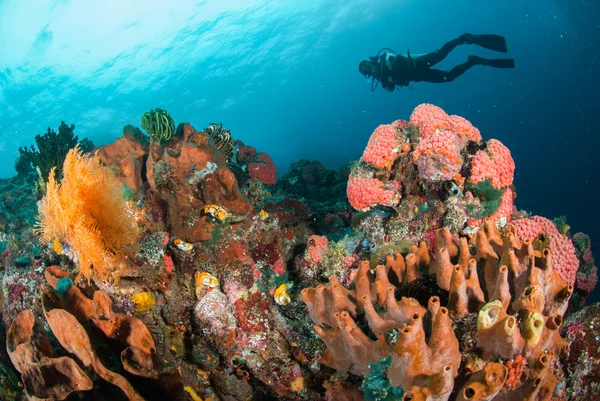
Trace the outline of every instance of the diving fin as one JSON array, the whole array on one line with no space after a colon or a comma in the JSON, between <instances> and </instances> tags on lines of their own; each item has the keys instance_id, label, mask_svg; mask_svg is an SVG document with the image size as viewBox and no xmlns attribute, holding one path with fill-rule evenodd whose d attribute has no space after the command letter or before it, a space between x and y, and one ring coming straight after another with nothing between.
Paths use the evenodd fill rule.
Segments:
<instances>
[{"instance_id":1,"label":"diving fin","mask_svg":"<svg viewBox=\"0 0 600 401\"><path fill-rule=\"evenodd\" d=\"M492 34L482 34L480 35L468 34L463 35L466 44L474 44L490 50L505 53L508 51L507 47L506 40L503 36Z\"/></svg>"},{"instance_id":2,"label":"diving fin","mask_svg":"<svg viewBox=\"0 0 600 401\"><path fill-rule=\"evenodd\" d=\"M468 58L470 62L472 62L477 65L483 65L492 67L497 68L515 68L515 63L514 59L489 59L476 56L469 56Z\"/></svg>"}]
</instances>

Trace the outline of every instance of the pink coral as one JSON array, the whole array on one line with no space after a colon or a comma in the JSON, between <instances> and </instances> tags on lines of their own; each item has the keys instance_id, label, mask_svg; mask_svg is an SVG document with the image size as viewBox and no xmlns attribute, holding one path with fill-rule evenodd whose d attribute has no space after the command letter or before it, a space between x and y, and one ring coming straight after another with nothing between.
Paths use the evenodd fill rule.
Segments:
<instances>
[{"instance_id":1,"label":"pink coral","mask_svg":"<svg viewBox=\"0 0 600 401\"><path fill-rule=\"evenodd\" d=\"M537 235L543 231L543 227L537 220L526 218L515 220L511 224L516 228L518 237L523 240L533 241L537 236Z\"/></svg>"},{"instance_id":2,"label":"pink coral","mask_svg":"<svg viewBox=\"0 0 600 401\"><path fill-rule=\"evenodd\" d=\"M576 256L574 246L569 238L560 234L554 234L549 236L549 246L551 253L551 259L553 267L559 274L564 283L569 284L575 284L576 275L579 265L579 261Z\"/></svg>"},{"instance_id":3,"label":"pink coral","mask_svg":"<svg viewBox=\"0 0 600 401\"><path fill-rule=\"evenodd\" d=\"M311 263L311 264L323 262L324 255L328 252L329 248L328 240L326 236L311 235L308 239L307 244L307 255L308 253L307 261Z\"/></svg>"},{"instance_id":4,"label":"pink coral","mask_svg":"<svg viewBox=\"0 0 600 401\"><path fill-rule=\"evenodd\" d=\"M421 104L414 109L410 117L410 123L418 128L422 138L426 138L433 135L438 129L443 129L443 126L448 116L441 108L432 104Z\"/></svg>"},{"instance_id":5,"label":"pink coral","mask_svg":"<svg viewBox=\"0 0 600 401\"><path fill-rule=\"evenodd\" d=\"M482 140L482 138L479 130L472 125L468 120L460 116L456 115L451 115L447 117L446 124L446 129L452 130L453 132L458 133L463 137L474 142L478 142Z\"/></svg>"},{"instance_id":6,"label":"pink coral","mask_svg":"<svg viewBox=\"0 0 600 401\"><path fill-rule=\"evenodd\" d=\"M398 154L398 147L399 143L397 137L397 131L393 125L379 125L375 130L371 136L360 160L380 168L389 169L396 158Z\"/></svg>"},{"instance_id":7,"label":"pink coral","mask_svg":"<svg viewBox=\"0 0 600 401\"><path fill-rule=\"evenodd\" d=\"M437 131L436 133L426 138L419 143L413 153L413 159L419 169L420 177L425 180L433 181L440 180L449 180L454 178L460 171L462 166L463 160L461 156L461 151L464 146L464 141L456 133L449 131Z\"/></svg>"},{"instance_id":8,"label":"pink coral","mask_svg":"<svg viewBox=\"0 0 600 401\"><path fill-rule=\"evenodd\" d=\"M472 164L471 176L468 180L473 183L478 183L490 178L492 186L499 188L504 188L510 186L513 181L515 168L515 164L509 149L498 140L492 139L487 142L487 146L485 150L479 150L473 159Z\"/></svg>"},{"instance_id":9,"label":"pink coral","mask_svg":"<svg viewBox=\"0 0 600 401\"><path fill-rule=\"evenodd\" d=\"M550 251L550 256L553 268L559 275L565 284L575 284L577 271L579 267L579 261L576 255L575 248L570 238L559 233L554 223L546 218L539 216L534 216L530 219L519 219L512 222L512 225L516 227L518 236L520 240L532 240L542 233L548 238L548 247Z\"/></svg>"},{"instance_id":10,"label":"pink coral","mask_svg":"<svg viewBox=\"0 0 600 401\"><path fill-rule=\"evenodd\" d=\"M555 224L550 220L544 217L540 216L533 216L531 219L540 224L542 228L542 233L543 231L546 235L550 235L559 234L558 229L557 229Z\"/></svg>"},{"instance_id":11,"label":"pink coral","mask_svg":"<svg viewBox=\"0 0 600 401\"><path fill-rule=\"evenodd\" d=\"M462 137L472 141L479 142L482 138L479 130L473 126L470 122L462 117L454 115L449 116L444 110L437 106L430 104L421 104L415 108L410 118L410 123L418 127L422 138L427 138L435 134L437 130L449 130L458 134Z\"/></svg>"},{"instance_id":12,"label":"pink coral","mask_svg":"<svg viewBox=\"0 0 600 401\"><path fill-rule=\"evenodd\" d=\"M366 211L372 207L378 205L394 205L397 203L396 190L386 189L383 182L374 178L363 178L351 175L350 175L347 186L347 194L350 205L357 210Z\"/></svg>"},{"instance_id":13,"label":"pink coral","mask_svg":"<svg viewBox=\"0 0 600 401\"><path fill-rule=\"evenodd\" d=\"M266 185L275 185L277 178L277 170L275 165L272 160L268 154L261 152L256 155L256 162L248 164L248 173L251 178L258 180L262 182Z\"/></svg>"}]
</instances>

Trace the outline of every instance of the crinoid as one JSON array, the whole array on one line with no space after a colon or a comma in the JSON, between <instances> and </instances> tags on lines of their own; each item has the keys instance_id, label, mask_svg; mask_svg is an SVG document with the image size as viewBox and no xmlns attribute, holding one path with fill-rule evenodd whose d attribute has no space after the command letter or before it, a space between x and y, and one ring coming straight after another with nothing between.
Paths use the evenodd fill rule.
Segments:
<instances>
[{"instance_id":1,"label":"crinoid","mask_svg":"<svg viewBox=\"0 0 600 401\"><path fill-rule=\"evenodd\" d=\"M220 150L225 154L228 160L230 159L233 154L235 145L235 141L233 139L229 130L223 128L222 123L210 123L208 127L204 130L208 135L211 142Z\"/></svg>"},{"instance_id":2,"label":"crinoid","mask_svg":"<svg viewBox=\"0 0 600 401\"><path fill-rule=\"evenodd\" d=\"M141 120L141 125L143 129L147 131L153 141L160 143L165 143L170 140L175 130L175 126L174 121L167 111L157 108L144 113Z\"/></svg>"}]
</instances>

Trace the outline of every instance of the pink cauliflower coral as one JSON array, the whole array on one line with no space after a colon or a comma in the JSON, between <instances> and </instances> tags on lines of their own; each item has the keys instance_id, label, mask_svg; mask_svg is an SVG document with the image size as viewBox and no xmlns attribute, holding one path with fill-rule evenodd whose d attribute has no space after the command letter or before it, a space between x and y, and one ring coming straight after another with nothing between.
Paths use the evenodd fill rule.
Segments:
<instances>
[{"instance_id":1,"label":"pink cauliflower coral","mask_svg":"<svg viewBox=\"0 0 600 401\"><path fill-rule=\"evenodd\" d=\"M521 241L525 240L532 241L536 238L539 233L543 232L543 226L537 221L533 219L527 218L521 218L523 219L513 220L512 225L517 229L517 235Z\"/></svg>"},{"instance_id":2,"label":"pink cauliflower coral","mask_svg":"<svg viewBox=\"0 0 600 401\"><path fill-rule=\"evenodd\" d=\"M560 234L549 235L549 246L551 253L551 259L553 267L559 274L565 284L575 284L576 275L579 265L579 261L576 256L574 246L569 238Z\"/></svg>"},{"instance_id":3,"label":"pink cauliflower coral","mask_svg":"<svg viewBox=\"0 0 600 401\"><path fill-rule=\"evenodd\" d=\"M553 268L559 275L565 284L574 284L579 266L579 261L576 255L575 249L570 238L560 233L552 221L540 216L535 216L530 219L521 219L511 222L517 229L520 240L529 239L533 239L542 233L548 238L548 247L550 251L550 258Z\"/></svg>"},{"instance_id":4,"label":"pink cauliflower coral","mask_svg":"<svg viewBox=\"0 0 600 401\"><path fill-rule=\"evenodd\" d=\"M244 146L239 149L239 150L237 154L237 159L238 163L243 164L247 164L253 162L257 154L257 152L255 148L251 146Z\"/></svg>"},{"instance_id":5,"label":"pink cauliflower coral","mask_svg":"<svg viewBox=\"0 0 600 401\"><path fill-rule=\"evenodd\" d=\"M387 125L379 125L375 130L371 136L360 160L380 168L389 169L399 153L399 143L397 137L397 131L392 124Z\"/></svg>"},{"instance_id":6,"label":"pink cauliflower coral","mask_svg":"<svg viewBox=\"0 0 600 401\"><path fill-rule=\"evenodd\" d=\"M511 185L513 181L515 168L515 164L509 149L498 140L492 139L487 142L486 150L478 150L472 161L471 175L469 181L473 183L478 183L487 179L490 179L492 185L496 188L505 188Z\"/></svg>"},{"instance_id":7,"label":"pink cauliflower coral","mask_svg":"<svg viewBox=\"0 0 600 401\"><path fill-rule=\"evenodd\" d=\"M462 167L463 160L461 153L465 143L460 136L450 131L437 131L436 133L426 138L419 143L413 153L413 161L418 166L419 174L422 179L430 181L447 180L453 179L460 171Z\"/></svg>"},{"instance_id":8,"label":"pink cauliflower coral","mask_svg":"<svg viewBox=\"0 0 600 401\"><path fill-rule=\"evenodd\" d=\"M482 140L482 138L479 130L472 125L469 121L462 117L457 115L448 116L445 124L447 129L460 134L464 138L471 141L478 142Z\"/></svg>"},{"instance_id":9,"label":"pink cauliflower coral","mask_svg":"<svg viewBox=\"0 0 600 401\"><path fill-rule=\"evenodd\" d=\"M558 229L557 229L555 224L550 220L544 217L540 216L533 216L531 219L538 223L542 228L542 233L543 231L546 235L550 235L559 234Z\"/></svg>"},{"instance_id":10,"label":"pink cauliflower coral","mask_svg":"<svg viewBox=\"0 0 600 401\"><path fill-rule=\"evenodd\" d=\"M328 240L326 236L312 235L308 238L307 245L307 252L306 261L310 264L314 264L323 262L324 257L329 250Z\"/></svg>"},{"instance_id":11,"label":"pink cauliflower coral","mask_svg":"<svg viewBox=\"0 0 600 401\"><path fill-rule=\"evenodd\" d=\"M398 129L404 129L408 128L409 122L404 120L399 119L391 123L391 126Z\"/></svg>"},{"instance_id":12,"label":"pink cauliflower coral","mask_svg":"<svg viewBox=\"0 0 600 401\"><path fill-rule=\"evenodd\" d=\"M377 205L385 205L392 206L397 203L396 195L396 191L391 189L386 189L384 183L377 179L373 178L364 178L351 175L350 174L347 186L347 195L350 205L357 210L366 211Z\"/></svg>"},{"instance_id":13,"label":"pink cauliflower coral","mask_svg":"<svg viewBox=\"0 0 600 401\"><path fill-rule=\"evenodd\" d=\"M459 134L462 137L472 141L479 142L482 138L479 130L473 126L470 122L462 117L454 115L449 116L444 110L437 106L430 104L421 104L415 108L410 118L410 123L418 127L422 139L434 135L437 130L449 130Z\"/></svg>"},{"instance_id":14,"label":"pink cauliflower coral","mask_svg":"<svg viewBox=\"0 0 600 401\"><path fill-rule=\"evenodd\" d=\"M410 117L410 123L418 128L422 139L432 136L439 129L443 129L448 115L439 107L432 104L421 104L414 109Z\"/></svg>"}]
</instances>

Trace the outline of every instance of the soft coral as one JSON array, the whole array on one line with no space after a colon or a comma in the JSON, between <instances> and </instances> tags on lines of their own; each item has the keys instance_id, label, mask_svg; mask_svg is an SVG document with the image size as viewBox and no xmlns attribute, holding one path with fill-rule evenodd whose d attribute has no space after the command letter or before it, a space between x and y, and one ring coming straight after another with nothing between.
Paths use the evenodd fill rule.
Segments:
<instances>
[{"instance_id":1,"label":"soft coral","mask_svg":"<svg viewBox=\"0 0 600 401\"><path fill-rule=\"evenodd\" d=\"M108 168L100 164L98 158L85 156L78 146L68 152L63 167L63 177L60 183L57 182L53 168L50 173L46 195L42 200L39 209L38 233L42 243L48 243L57 239L63 243L69 243L77 255L79 262L80 274L89 279L93 274L105 278L114 273L124 246L135 242L137 238L137 228L132 217L127 211L120 183Z\"/></svg>"}]
</instances>

